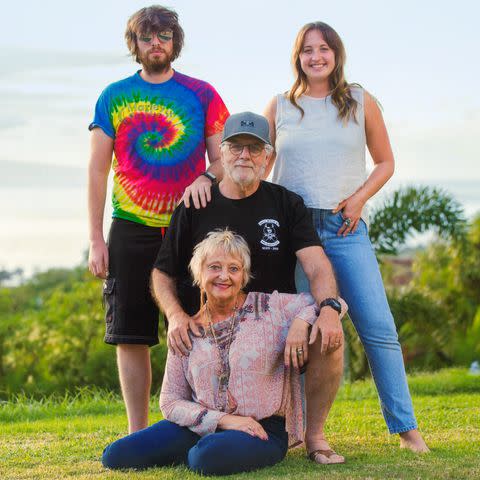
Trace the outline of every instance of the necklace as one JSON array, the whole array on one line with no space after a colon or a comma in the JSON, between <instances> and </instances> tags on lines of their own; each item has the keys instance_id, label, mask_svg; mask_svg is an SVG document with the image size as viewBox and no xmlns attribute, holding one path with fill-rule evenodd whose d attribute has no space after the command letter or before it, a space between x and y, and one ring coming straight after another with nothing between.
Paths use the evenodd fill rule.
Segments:
<instances>
[{"instance_id":1,"label":"necklace","mask_svg":"<svg viewBox=\"0 0 480 480\"><path fill-rule=\"evenodd\" d=\"M228 391L228 382L230 375L230 367L228 359L228 355L233 338L233 332L238 314L241 309L237 309L237 303L235 303L229 326L229 330L227 336L227 340L223 349L218 339L214 329L210 311L207 304L205 305L209 329L214 341L221 366L219 370L216 374L218 380L217 395L217 402L218 400L217 408L221 411L225 410L229 398ZM223 390L227 391L227 395L223 405L219 404L221 403L220 395Z\"/></svg>"}]
</instances>

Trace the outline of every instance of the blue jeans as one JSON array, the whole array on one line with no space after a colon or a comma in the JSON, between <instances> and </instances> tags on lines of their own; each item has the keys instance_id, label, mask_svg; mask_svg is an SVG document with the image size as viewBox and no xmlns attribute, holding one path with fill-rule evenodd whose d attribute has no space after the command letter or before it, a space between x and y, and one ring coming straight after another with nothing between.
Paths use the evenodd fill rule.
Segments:
<instances>
[{"instance_id":1,"label":"blue jeans","mask_svg":"<svg viewBox=\"0 0 480 480\"><path fill-rule=\"evenodd\" d=\"M349 314L363 345L380 399L383 414L390 433L399 433L418 428L408 387L402 353L393 317L390 310L376 257L368 235L366 224L361 220L355 233L340 237L336 235L343 222L342 213L334 214L330 210L310 209L315 227L328 257L334 269L340 293L349 306ZM301 267L297 263L296 282L298 292L309 291L309 283Z\"/></svg>"},{"instance_id":2,"label":"blue jeans","mask_svg":"<svg viewBox=\"0 0 480 480\"><path fill-rule=\"evenodd\" d=\"M226 475L254 470L276 464L285 457L288 447L288 435L285 429L285 421L283 417L273 416L259 421L270 438L266 441L237 430L221 430L201 437L190 430L167 420L163 420L147 428L129 435L114 442L105 448L102 458L103 466L112 469L138 469L185 464L192 470L203 475Z\"/></svg>"}]
</instances>

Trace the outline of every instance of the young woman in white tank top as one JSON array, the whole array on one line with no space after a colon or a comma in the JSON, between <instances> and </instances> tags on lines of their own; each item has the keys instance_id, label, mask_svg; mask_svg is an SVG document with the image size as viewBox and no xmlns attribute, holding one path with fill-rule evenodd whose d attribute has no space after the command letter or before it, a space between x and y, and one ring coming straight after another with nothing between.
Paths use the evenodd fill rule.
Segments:
<instances>
[{"instance_id":1,"label":"young woman in white tank top","mask_svg":"<svg viewBox=\"0 0 480 480\"><path fill-rule=\"evenodd\" d=\"M345 51L341 39L331 27L321 22L306 24L297 35L292 58L295 81L288 93L275 96L268 105L265 114L269 121L272 140L276 153L272 156L266 176L274 165L273 181L301 195L312 212L312 218L336 274L340 293L349 305L351 318L363 344L381 401L382 411L390 433L399 433L401 446L416 452L427 452L428 448L418 430L407 382L400 344L373 249L368 237L366 201L380 190L394 172L394 160L387 132L380 109L371 95L358 85L348 84L344 77ZM322 453L330 449L323 433L323 426L331 403L326 399L317 405L307 405L307 418L316 418L315 425L307 425L306 440L310 458L318 463L335 463ZM374 170L367 176L365 164L365 147L369 148L374 164ZM298 290L308 290L308 282L300 268L296 279ZM321 372L319 368L315 373L324 376L328 385L328 371ZM327 334L330 326L319 326ZM316 354L314 344L310 358Z\"/></svg>"}]
</instances>

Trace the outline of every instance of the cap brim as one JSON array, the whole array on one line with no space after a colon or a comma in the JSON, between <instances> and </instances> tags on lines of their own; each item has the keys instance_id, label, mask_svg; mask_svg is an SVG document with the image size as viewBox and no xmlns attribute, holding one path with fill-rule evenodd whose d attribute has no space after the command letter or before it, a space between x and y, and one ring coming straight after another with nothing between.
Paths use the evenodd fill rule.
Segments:
<instances>
[{"instance_id":1,"label":"cap brim","mask_svg":"<svg viewBox=\"0 0 480 480\"><path fill-rule=\"evenodd\" d=\"M222 139L222 143L224 141L226 141L233 137L240 135L248 135L256 138L262 141L262 142L271 146L271 144L270 140L267 141L263 138L249 131L238 131Z\"/></svg>"}]
</instances>

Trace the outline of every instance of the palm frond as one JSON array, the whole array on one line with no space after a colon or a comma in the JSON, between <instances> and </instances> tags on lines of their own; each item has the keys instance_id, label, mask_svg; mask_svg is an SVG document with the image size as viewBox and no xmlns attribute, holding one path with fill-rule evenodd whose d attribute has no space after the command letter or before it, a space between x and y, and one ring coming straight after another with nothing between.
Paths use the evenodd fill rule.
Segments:
<instances>
[{"instance_id":1,"label":"palm frond","mask_svg":"<svg viewBox=\"0 0 480 480\"><path fill-rule=\"evenodd\" d=\"M430 230L435 231L440 237L458 240L465 237L467 224L462 206L447 192L435 187L424 186L401 188L395 191L372 213L369 234L377 253L382 254L396 254L399 247L405 243L408 237L415 233L423 233Z\"/></svg>"}]
</instances>

